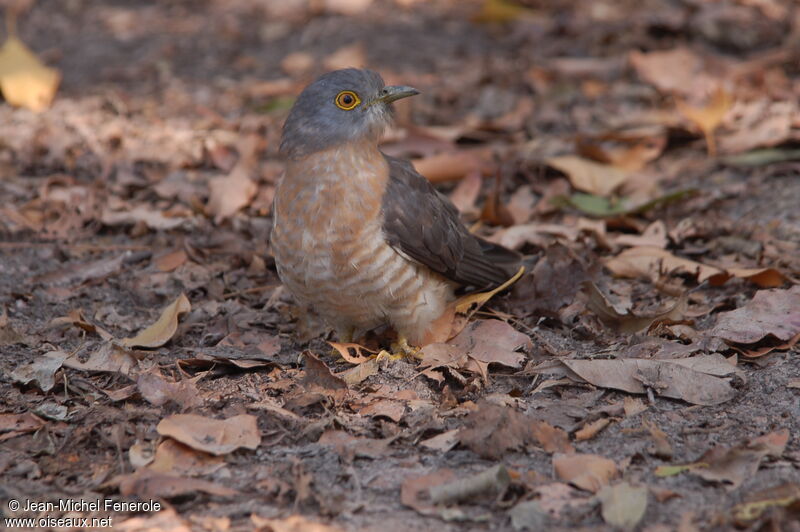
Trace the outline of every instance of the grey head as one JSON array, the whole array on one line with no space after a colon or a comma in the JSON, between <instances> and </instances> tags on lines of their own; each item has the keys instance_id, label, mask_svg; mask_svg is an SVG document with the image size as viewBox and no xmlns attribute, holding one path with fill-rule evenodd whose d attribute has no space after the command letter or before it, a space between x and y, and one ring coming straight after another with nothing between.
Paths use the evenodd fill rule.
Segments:
<instances>
[{"instance_id":1,"label":"grey head","mask_svg":"<svg viewBox=\"0 0 800 532\"><path fill-rule=\"evenodd\" d=\"M290 158L298 158L345 143L370 138L377 140L391 119L390 102L420 93L416 89L404 86L386 86L380 75L372 70L349 68L326 73L305 88L298 97L291 110L284 125L280 152Z\"/></svg>"}]
</instances>

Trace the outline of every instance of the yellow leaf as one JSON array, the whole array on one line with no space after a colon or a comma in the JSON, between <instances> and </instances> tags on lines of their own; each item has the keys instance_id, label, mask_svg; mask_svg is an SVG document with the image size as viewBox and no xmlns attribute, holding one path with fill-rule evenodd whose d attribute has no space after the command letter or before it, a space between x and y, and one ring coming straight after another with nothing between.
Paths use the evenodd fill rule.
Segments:
<instances>
[{"instance_id":1,"label":"yellow leaf","mask_svg":"<svg viewBox=\"0 0 800 532\"><path fill-rule=\"evenodd\" d=\"M55 69L45 66L33 52L21 41L16 36L10 36L0 49L0 88L6 101L13 105L27 108L36 112L40 112L48 107L52 101L60 81L60 73Z\"/></svg>"},{"instance_id":2,"label":"yellow leaf","mask_svg":"<svg viewBox=\"0 0 800 532\"><path fill-rule=\"evenodd\" d=\"M132 338L126 338L120 341L120 344L127 347L138 347L153 348L162 346L170 340L177 330L179 316L191 310L191 305L187 297L182 293L179 297L163 310L157 321Z\"/></svg>"},{"instance_id":3,"label":"yellow leaf","mask_svg":"<svg viewBox=\"0 0 800 532\"><path fill-rule=\"evenodd\" d=\"M500 286L490 291L483 292L466 295L458 299L455 304L456 313L467 313L472 306L473 305L478 305L478 308L490 299L496 294L504 290L513 284L521 277L525 270L524 266L520 268L516 274Z\"/></svg>"},{"instance_id":4,"label":"yellow leaf","mask_svg":"<svg viewBox=\"0 0 800 532\"><path fill-rule=\"evenodd\" d=\"M700 129L706 139L708 155L712 157L716 156L716 143L713 134L733 105L733 99L732 95L720 87L715 91L707 105L700 107L691 106L682 100L677 100L676 104L679 111L683 115Z\"/></svg>"}]
</instances>

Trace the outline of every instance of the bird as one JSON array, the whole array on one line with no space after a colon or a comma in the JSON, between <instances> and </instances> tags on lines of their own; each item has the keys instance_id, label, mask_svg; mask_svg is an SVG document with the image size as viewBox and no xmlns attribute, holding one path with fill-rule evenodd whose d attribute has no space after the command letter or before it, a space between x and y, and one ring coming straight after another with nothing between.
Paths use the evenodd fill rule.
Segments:
<instances>
[{"instance_id":1,"label":"bird","mask_svg":"<svg viewBox=\"0 0 800 532\"><path fill-rule=\"evenodd\" d=\"M401 352L409 353L431 341L433 325L456 298L456 290L477 290L500 286L520 268L520 254L471 234L459 218L458 209L424 177L416 171L410 161L386 155L378 148L382 134L392 121L392 102L419 94L415 87L387 85L376 71L351 68L327 72L300 91L283 125L280 153L285 159L285 172L275 191L270 243L279 278L301 307L313 312L331 326L340 342L349 342L384 324L394 328Z\"/></svg>"}]
</instances>

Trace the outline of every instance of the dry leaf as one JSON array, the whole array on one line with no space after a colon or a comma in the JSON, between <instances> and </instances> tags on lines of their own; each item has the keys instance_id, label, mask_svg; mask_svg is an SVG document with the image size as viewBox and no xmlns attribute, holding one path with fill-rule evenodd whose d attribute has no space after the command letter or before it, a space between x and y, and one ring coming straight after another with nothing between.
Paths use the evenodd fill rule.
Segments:
<instances>
[{"instance_id":1,"label":"dry leaf","mask_svg":"<svg viewBox=\"0 0 800 532\"><path fill-rule=\"evenodd\" d=\"M36 112L42 111L49 107L53 99L59 84L61 76L57 70L45 66L31 50L27 48L23 42L12 34L0 48L0 88L6 101L12 105L24 107Z\"/></svg>"},{"instance_id":2,"label":"dry leaf","mask_svg":"<svg viewBox=\"0 0 800 532\"><path fill-rule=\"evenodd\" d=\"M602 517L608 525L626 530L633 530L641 520L645 513L647 507L648 491L646 487L633 487L625 481L611 486L606 486L597 494L602 506Z\"/></svg>"},{"instance_id":3,"label":"dry leaf","mask_svg":"<svg viewBox=\"0 0 800 532\"><path fill-rule=\"evenodd\" d=\"M553 466L557 477L581 489L595 493L601 490L617 473L617 468L614 461L597 455L589 454L555 454L553 458Z\"/></svg>"},{"instance_id":4,"label":"dry leaf","mask_svg":"<svg viewBox=\"0 0 800 532\"><path fill-rule=\"evenodd\" d=\"M546 164L562 172L568 177L574 188L598 196L608 196L630 177L630 173L626 171L616 167L592 161L573 155L546 158Z\"/></svg>"},{"instance_id":5,"label":"dry leaf","mask_svg":"<svg viewBox=\"0 0 800 532\"><path fill-rule=\"evenodd\" d=\"M685 400L690 403L704 405L715 405L730 400L737 393L728 380L722 377L733 374L736 370L720 354L715 354L672 360L627 359L607 360L589 360L561 359L560 361L582 379L596 386L617 389L631 393L644 394L648 386L658 395Z\"/></svg>"},{"instance_id":6,"label":"dry leaf","mask_svg":"<svg viewBox=\"0 0 800 532\"><path fill-rule=\"evenodd\" d=\"M717 152L714 132L719 126L733 105L733 96L728 92L720 87L713 94L709 102L704 107L697 107L691 106L684 101L678 100L676 103L678 110L689 120L700 129L706 140L708 153L709 157L715 157Z\"/></svg>"},{"instance_id":7,"label":"dry leaf","mask_svg":"<svg viewBox=\"0 0 800 532\"><path fill-rule=\"evenodd\" d=\"M239 448L256 449L260 443L261 437L255 416L244 414L238 415L224 420L220 420L192 414L176 414L161 420L156 428L159 434L170 437L192 448L212 454L217 455L227 454Z\"/></svg>"},{"instance_id":8,"label":"dry leaf","mask_svg":"<svg viewBox=\"0 0 800 532\"><path fill-rule=\"evenodd\" d=\"M61 367L69 354L62 351L52 351L39 357L32 362L18 367L9 374L11 379L24 385L34 381L43 392L49 392L55 385L55 373Z\"/></svg>"},{"instance_id":9,"label":"dry leaf","mask_svg":"<svg viewBox=\"0 0 800 532\"><path fill-rule=\"evenodd\" d=\"M345 532L340 528L309 520L309 519L300 515L293 515L283 519L270 519L261 517L253 514L251 520L255 530L266 532Z\"/></svg>"},{"instance_id":10,"label":"dry leaf","mask_svg":"<svg viewBox=\"0 0 800 532\"><path fill-rule=\"evenodd\" d=\"M157 472L144 468L132 474L118 477L120 494L125 497L134 496L144 500L158 498L170 498L199 492L203 492L222 497L230 497L238 495L237 491L218 484L198 479L175 476Z\"/></svg>"},{"instance_id":11,"label":"dry leaf","mask_svg":"<svg viewBox=\"0 0 800 532\"><path fill-rule=\"evenodd\" d=\"M177 330L179 316L191 310L191 305L187 297L182 293L179 297L164 309L157 321L133 337L120 340L120 344L127 347L137 347L152 348L159 347L167 343L173 336Z\"/></svg>"},{"instance_id":12,"label":"dry leaf","mask_svg":"<svg viewBox=\"0 0 800 532\"><path fill-rule=\"evenodd\" d=\"M758 342L770 334L779 340L788 341L800 333L800 285L787 290L763 290L756 293L752 300L736 310L720 313L717 319L717 324L709 331L710 335L719 337L731 342L745 344L750 344Z\"/></svg>"},{"instance_id":13,"label":"dry leaf","mask_svg":"<svg viewBox=\"0 0 800 532\"><path fill-rule=\"evenodd\" d=\"M113 342L105 342L96 349L92 351L88 359L84 362L80 361L77 357L72 356L63 361L63 365L75 369L86 371L114 372L129 375L137 364L137 359L133 357L129 351L117 345Z\"/></svg>"},{"instance_id":14,"label":"dry leaf","mask_svg":"<svg viewBox=\"0 0 800 532\"><path fill-rule=\"evenodd\" d=\"M182 249L178 249L154 259L155 264L158 269L163 272L171 272L184 264L188 259L186 252Z\"/></svg>"},{"instance_id":15,"label":"dry leaf","mask_svg":"<svg viewBox=\"0 0 800 532\"><path fill-rule=\"evenodd\" d=\"M151 471L181 476L196 476L212 474L225 466L225 458L195 450L190 447L171 439L164 439L158 446L152 459L147 466Z\"/></svg>"},{"instance_id":16,"label":"dry leaf","mask_svg":"<svg viewBox=\"0 0 800 532\"><path fill-rule=\"evenodd\" d=\"M636 316L628 309L625 314L620 314L591 281L585 281L582 285L588 294L587 308L596 314L601 321L607 326L618 332L630 334L649 328L654 324L665 320L678 321L682 320L686 314L688 302L688 293L685 293L668 309L651 316Z\"/></svg>"},{"instance_id":17,"label":"dry leaf","mask_svg":"<svg viewBox=\"0 0 800 532\"><path fill-rule=\"evenodd\" d=\"M575 437L576 441L583 441L591 439L599 433L603 429L610 424L610 418L600 418L592 422L585 424L582 428L575 432Z\"/></svg>"}]
</instances>

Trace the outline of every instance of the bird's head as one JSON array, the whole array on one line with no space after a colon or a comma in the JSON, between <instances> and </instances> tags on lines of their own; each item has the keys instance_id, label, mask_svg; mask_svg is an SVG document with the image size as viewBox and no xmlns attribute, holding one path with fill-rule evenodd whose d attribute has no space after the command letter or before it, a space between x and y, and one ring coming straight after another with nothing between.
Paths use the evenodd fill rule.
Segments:
<instances>
[{"instance_id":1,"label":"bird's head","mask_svg":"<svg viewBox=\"0 0 800 532\"><path fill-rule=\"evenodd\" d=\"M377 140L392 117L390 104L396 100L418 94L418 90L405 86L386 86L380 75L374 71L350 68L326 73L305 88L298 97L291 110L284 125L281 152L291 158L300 157L344 143L369 138Z\"/></svg>"}]
</instances>

